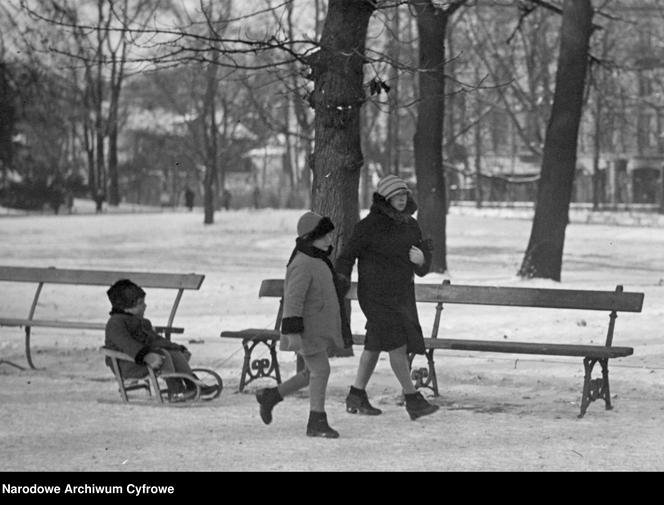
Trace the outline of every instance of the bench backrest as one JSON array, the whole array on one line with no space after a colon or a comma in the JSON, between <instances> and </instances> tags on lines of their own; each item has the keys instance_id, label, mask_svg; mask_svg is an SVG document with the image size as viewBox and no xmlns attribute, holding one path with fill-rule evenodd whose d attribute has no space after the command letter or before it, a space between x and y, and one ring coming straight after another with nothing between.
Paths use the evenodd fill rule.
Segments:
<instances>
[{"instance_id":1,"label":"bench backrest","mask_svg":"<svg viewBox=\"0 0 664 505\"><path fill-rule=\"evenodd\" d=\"M46 268L0 266L0 281L82 285L104 285L109 286L120 279L128 279L145 288L184 289L198 290L206 276L199 274L184 274L162 273L119 271L85 270L77 269L61 269L52 267Z\"/></svg>"},{"instance_id":2,"label":"bench backrest","mask_svg":"<svg viewBox=\"0 0 664 505\"><path fill-rule=\"evenodd\" d=\"M610 311L605 346L610 347L612 343L616 316L617 311L632 312L641 312L644 294L633 292L623 292L623 287L618 285L615 291L602 291L558 289L454 285L447 280L440 284L415 284L416 301L436 303L436 313L433 324L431 338L437 338L444 303L524 307L570 309L601 310ZM262 281L259 293L259 297L281 297L280 305L275 324L275 329L279 330L283 309L283 279L270 279ZM357 300L357 283L353 282L346 298L350 300Z\"/></svg>"},{"instance_id":3,"label":"bench backrest","mask_svg":"<svg viewBox=\"0 0 664 505\"><path fill-rule=\"evenodd\" d=\"M166 327L171 328L184 290L198 290L206 276L199 274L185 274L92 270L47 268L0 266L0 281L15 282L29 282L38 284L28 316L28 320L34 320L35 313L40 295L44 284L84 285L99 286L109 286L121 279L129 279L133 282L145 288L178 289L171 309ZM169 337L170 333L167 331L165 336Z\"/></svg>"},{"instance_id":4,"label":"bench backrest","mask_svg":"<svg viewBox=\"0 0 664 505\"><path fill-rule=\"evenodd\" d=\"M571 309L621 311L632 312L640 312L642 308L644 293L622 292L622 286L617 286L616 291L604 291L509 287L454 285L446 283L440 285L416 284L415 288L417 301L426 302L436 302L462 304L506 306Z\"/></svg>"},{"instance_id":5,"label":"bench backrest","mask_svg":"<svg viewBox=\"0 0 664 505\"><path fill-rule=\"evenodd\" d=\"M622 286L618 286L615 291L601 291L510 287L455 285L446 282L442 284L415 284L416 301L420 302L514 306L550 308L598 310L637 312L641 311L644 297L644 293L622 292ZM268 279L262 281L259 293L259 297L283 297L283 279ZM357 300L357 283L353 282L347 298L353 300Z\"/></svg>"}]
</instances>

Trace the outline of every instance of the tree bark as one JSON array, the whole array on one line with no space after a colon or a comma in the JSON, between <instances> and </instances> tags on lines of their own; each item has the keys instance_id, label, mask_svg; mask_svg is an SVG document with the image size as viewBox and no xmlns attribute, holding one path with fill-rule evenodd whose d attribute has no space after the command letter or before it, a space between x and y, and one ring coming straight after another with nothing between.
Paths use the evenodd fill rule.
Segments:
<instances>
[{"instance_id":1,"label":"tree bark","mask_svg":"<svg viewBox=\"0 0 664 505\"><path fill-rule=\"evenodd\" d=\"M204 106L203 127L205 131L203 137L206 141L206 165L204 181L204 224L210 224L214 223L215 197L214 185L217 178L217 136L216 109L217 65L214 63L209 63L207 69L207 85ZM213 60L216 53L213 53Z\"/></svg>"},{"instance_id":2,"label":"tree bark","mask_svg":"<svg viewBox=\"0 0 664 505\"><path fill-rule=\"evenodd\" d=\"M92 95L94 106L94 114L95 120L94 125L96 145L96 158L95 162L96 174L96 184L94 198L101 194L106 198L106 180L104 150L104 140L107 134L104 130L103 111L102 111L104 87L103 74L103 57L102 44L104 43L106 35L101 25L104 20L103 9L103 0L98 0L98 18L96 30L97 34L96 61L96 75L94 81L94 91Z\"/></svg>"},{"instance_id":3,"label":"tree bark","mask_svg":"<svg viewBox=\"0 0 664 505\"><path fill-rule=\"evenodd\" d=\"M365 92L363 86L363 69L366 34L370 18L375 9L374 2L369 0L330 0L321 38L321 49L309 58L314 84L314 90L310 97L310 103L315 111L315 146L313 156L312 211L329 216L335 224L335 254L341 250L359 217L358 187L360 172L363 162L360 138L360 110L365 100Z\"/></svg>"},{"instance_id":4,"label":"tree bark","mask_svg":"<svg viewBox=\"0 0 664 505\"><path fill-rule=\"evenodd\" d=\"M121 43L120 58L117 57L117 49L111 52L112 56L112 68L110 84L109 127L109 144L108 148L109 152L108 168L109 176L109 204L115 206L119 205L120 201L118 162L118 146L120 97L125 75L125 65L127 53L127 41L123 39L126 36L123 30L122 36L123 40ZM127 14L127 1L125 0L124 8L125 22Z\"/></svg>"},{"instance_id":5,"label":"tree bark","mask_svg":"<svg viewBox=\"0 0 664 505\"><path fill-rule=\"evenodd\" d=\"M399 148L400 128L399 69L394 65L390 67L389 78L390 91L388 94L387 140L385 148L385 173L394 174L398 176L400 171L400 152ZM399 62L401 45L400 34L400 19L399 4L394 7L390 30L391 30L393 35L388 46L388 54L393 61Z\"/></svg>"},{"instance_id":6,"label":"tree bark","mask_svg":"<svg viewBox=\"0 0 664 505\"><path fill-rule=\"evenodd\" d=\"M118 206L120 201L117 147L118 133L118 119L119 100L122 83L122 68L117 68L118 64L114 54L113 60L110 87L110 93L109 116L108 120L109 124L108 166L109 188L109 205Z\"/></svg>"},{"instance_id":7,"label":"tree bark","mask_svg":"<svg viewBox=\"0 0 664 505\"><path fill-rule=\"evenodd\" d=\"M476 123L474 128L475 144L475 196L476 208L481 208L483 196L482 195L482 165L483 145L482 138L481 103L478 95L476 98ZM479 77L476 72L476 82L479 82Z\"/></svg>"},{"instance_id":8,"label":"tree bark","mask_svg":"<svg viewBox=\"0 0 664 505\"><path fill-rule=\"evenodd\" d=\"M561 277L563 248L576 165L576 156L579 126L582 113L585 81L588 63L588 50L592 27L593 10L590 0L564 0L563 14L554 99L545 140L541 175L534 218L529 243L518 275L523 278L545 278L560 281Z\"/></svg>"},{"instance_id":9,"label":"tree bark","mask_svg":"<svg viewBox=\"0 0 664 505\"><path fill-rule=\"evenodd\" d=\"M434 248L431 268L431 272L443 272L447 270L446 253L446 212L447 206L445 177L443 169L442 148L444 109L445 77L444 73L446 29L449 16L447 12L434 7L431 0L411 0L416 11L419 36L419 97L417 123L414 138L415 170L417 180L418 220L425 237L432 239Z\"/></svg>"},{"instance_id":10,"label":"tree bark","mask_svg":"<svg viewBox=\"0 0 664 505\"><path fill-rule=\"evenodd\" d=\"M0 118L3 118L0 122L0 165L2 169L2 177L0 187L6 184L8 172L13 160L13 151L12 138L16 121L14 101L14 93L10 85L10 68L4 61L0 60Z\"/></svg>"}]
</instances>

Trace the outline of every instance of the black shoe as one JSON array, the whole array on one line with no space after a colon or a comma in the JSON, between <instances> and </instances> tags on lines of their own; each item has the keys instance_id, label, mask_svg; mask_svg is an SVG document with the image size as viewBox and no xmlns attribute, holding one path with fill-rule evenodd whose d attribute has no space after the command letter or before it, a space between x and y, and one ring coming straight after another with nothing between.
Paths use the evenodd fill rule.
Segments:
<instances>
[{"instance_id":1,"label":"black shoe","mask_svg":"<svg viewBox=\"0 0 664 505\"><path fill-rule=\"evenodd\" d=\"M337 438L339 437L339 433L328 425L327 420L326 412L320 412L310 411L310 415L307 427L306 435L310 437Z\"/></svg>"},{"instance_id":2,"label":"black shoe","mask_svg":"<svg viewBox=\"0 0 664 505\"><path fill-rule=\"evenodd\" d=\"M438 405L431 404L418 392L405 395L406 405L406 409L411 419L414 420L420 417L432 414L439 409Z\"/></svg>"},{"instance_id":3,"label":"black shoe","mask_svg":"<svg viewBox=\"0 0 664 505\"><path fill-rule=\"evenodd\" d=\"M349 413L373 416L382 414L382 410L374 407L369 402L367 394L365 390L355 388L352 385L346 399L346 411Z\"/></svg>"},{"instance_id":4,"label":"black shoe","mask_svg":"<svg viewBox=\"0 0 664 505\"><path fill-rule=\"evenodd\" d=\"M272 410L276 404L283 400L277 388L264 388L266 389L261 389L256 392L256 398L260 406L260 416L265 424L270 424L272 421Z\"/></svg>"}]
</instances>

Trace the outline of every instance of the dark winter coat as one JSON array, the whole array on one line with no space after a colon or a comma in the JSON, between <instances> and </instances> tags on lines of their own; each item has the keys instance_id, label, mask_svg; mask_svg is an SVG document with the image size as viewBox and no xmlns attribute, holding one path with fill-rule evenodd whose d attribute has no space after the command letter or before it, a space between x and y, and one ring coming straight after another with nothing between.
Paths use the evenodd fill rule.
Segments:
<instances>
[{"instance_id":1,"label":"dark winter coat","mask_svg":"<svg viewBox=\"0 0 664 505\"><path fill-rule=\"evenodd\" d=\"M412 215L418 208L410 196L404 212L398 212L381 196L376 193L369 215L356 224L350 239L337 259L336 268L338 273L349 279L356 259L358 260L358 301L366 319L367 341L364 348L375 351L389 351L406 344L408 352L424 353L424 342L416 305L414 289L414 275L423 276L428 273L431 262L431 251L422 238L421 229ZM421 267L409 261L410 246L416 246L424 252L425 262Z\"/></svg>"},{"instance_id":2,"label":"dark winter coat","mask_svg":"<svg viewBox=\"0 0 664 505\"><path fill-rule=\"evenodd\" d=\"M125 376L138 376L145 375L146 371L143 359L148 352L155 351L162 349L178 351L185 351L185 346L174 343L158 334L153 328L149 320L126 312L113 310L105 328L105 346L110 349L125 353L134 359L134 364L126 362L119 362ZM108 356L105 361L107 366L112 366Z\"/></svg>"}]
</instances>

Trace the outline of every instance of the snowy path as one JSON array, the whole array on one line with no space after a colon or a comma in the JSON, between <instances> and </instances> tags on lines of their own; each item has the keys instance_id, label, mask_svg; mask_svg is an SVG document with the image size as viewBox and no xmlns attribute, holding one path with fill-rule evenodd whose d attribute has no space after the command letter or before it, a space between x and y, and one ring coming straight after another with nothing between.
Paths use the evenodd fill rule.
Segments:
<instances>
[{"instance_id":1,"label":"snowy path","mask_svg":"<svg viewBox=\"0 0 664 505\"><path fill-rule=\"evenodd\" d=\"M215 225L204 227L201 213L174 213L7 217L0 219L0 264L202 273L207 276L200 291L185 293L175 323L187 328L181 342L202 338L203 343L190 345L194 363L213 367L223 376L226 388L218 401L191 408L162 408L143 405L123 406L98 350L104 338L100 332L36 329L33 344L39 371L22 372L0 365L0 448L0 470L232 470L255 469L320 470L664 470L664 330L664 229L651 227L620 227L571 223L567 231L562 283L515 278L530 231L530 221L450 214L448 224L448 258L451 282L613 290L616 284L645 293L643 313L621 315L617 321L615 344L635 347L635 354L610 365L615 409L607 412L596 402L582 420L576 419L583 369L579 359L449 352L435 354L441 390L440 413L412 423L398 404L399 395L386 358L381 360L368 392L386 412L375 419L346 415L342 403L357 366L357 357L334 359L327 409L331 424L342 433L338 441L307 439L304 434L308 405L306 391L277 406L273 426L261 424L253 394L236 394L242 358L240 342L219 339L220 330L272 326L276 308L275 300L257 298L260 279L281 276L293 244L295 224L301 210L219 212ZM608 315L567 311L450 307L445 310L440 334L480 338L576 341L603 340ZM45 287L38 314L105 320L109 308L103 289L95 288ZM0 313L27 313L34 287L15 284L0 293ZM0 356L23 362L21 331L0 327ZM157 324L166 319L172 292L148 291L148 316ZM154 422L172 427L180 442L176 448L164 443L163 434L153 429ZM429 307L419 308L425 334L429 330L433 314ZM292 354L281 354L285 376L295 368ZM363 320L357 306L353 313L353 329L362 332ZM434 273L418 282L440 283L444 276Z\"/></svg>"}]
</instances>

